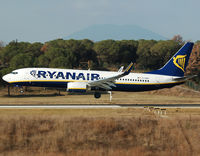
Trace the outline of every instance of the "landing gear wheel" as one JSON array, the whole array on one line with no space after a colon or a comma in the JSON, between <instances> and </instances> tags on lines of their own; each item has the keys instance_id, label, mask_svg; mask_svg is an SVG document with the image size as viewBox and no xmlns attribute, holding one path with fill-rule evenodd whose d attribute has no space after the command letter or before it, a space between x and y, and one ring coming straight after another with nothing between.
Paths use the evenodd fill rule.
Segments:
<instances>
[{"instance_id":1,"label":"landing gear wheel","mask_svg":"<svg viewBox=\"0 0 200 156\"><path fill-rule=\"evenodd\" d=\"M95 98L100 98L101 97L101 93L97 92L95 92L94 95Z\"/></svg>"}]
</instances>

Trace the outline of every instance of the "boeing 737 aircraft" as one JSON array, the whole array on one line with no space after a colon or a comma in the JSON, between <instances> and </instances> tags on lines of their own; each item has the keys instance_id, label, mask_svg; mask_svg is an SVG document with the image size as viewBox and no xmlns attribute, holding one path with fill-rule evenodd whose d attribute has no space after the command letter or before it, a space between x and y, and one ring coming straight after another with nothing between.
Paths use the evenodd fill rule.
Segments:
<instances>
[{"instance_id":1,"label":"boeing 737 aircraft","mask_svg":"<svg viewBox=\"0 0 200 156\"><path fill-rule=\"evenodd\" d=\"M81 70L67 69L45 68L28 68L18 69L13 71L7 75L3 76L3 80L11 84L19 86L30 86L49 87L66 88L68 92L79 92L94 91L94 98L100 98L102 91L134 91L132 92L140 91L144 91L155 90L163 88L169 88L184 83L189 77L184 76L184 75L193 46L193 42L187 42L163 67L157 70L149 72L143 73L130 73L133 67L133 63L130 64L123 73L123 68L120 68L118 72L104 71Z\"/></svg>"}]
</instances>

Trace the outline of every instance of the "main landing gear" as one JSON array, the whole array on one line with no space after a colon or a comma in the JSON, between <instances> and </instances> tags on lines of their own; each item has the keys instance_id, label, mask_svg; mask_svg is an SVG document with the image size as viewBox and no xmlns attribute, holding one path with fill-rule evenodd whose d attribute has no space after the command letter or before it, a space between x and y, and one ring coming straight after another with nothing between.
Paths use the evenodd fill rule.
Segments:
<instances>
[{"instance_id":1,"label":"main landing gear","mask_svg":"<svg viewBox=\"0 0 200 156\"><path fill-rule=\"evenodd\" d=\"M94 95L95 99L96 97L97 99L101 97L101 93L99 92L95 92ZM110 103L112 100L112 92L110 91L106 92L110 94Z\"/></svg>"},{"instance_id":2,"label":"main landing gear","mask_svg":"<svg viewBox=\"0 0 200 156\"><path fill-rule=\"evenodd\" d=\"M99 92L95 92L94 95L95 98L100 98L101 97L101 93Z\"/></svg>"}]
</instances>

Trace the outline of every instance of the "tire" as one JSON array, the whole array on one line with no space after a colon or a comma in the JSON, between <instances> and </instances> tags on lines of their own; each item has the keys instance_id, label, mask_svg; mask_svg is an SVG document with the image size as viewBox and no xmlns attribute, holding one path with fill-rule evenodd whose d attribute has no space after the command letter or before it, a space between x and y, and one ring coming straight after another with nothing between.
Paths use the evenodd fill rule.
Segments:
<instances>
[{"instance_id":1,"label":"tire","mask_svg":"<svg viewBox=\"0 0 200 156\"><path fill-rule=\"evenodd\" d=\"M95 92L94 95L95 98L100 98L101 97L101 93L97 92Z\"/></svg>"}]
</instances>

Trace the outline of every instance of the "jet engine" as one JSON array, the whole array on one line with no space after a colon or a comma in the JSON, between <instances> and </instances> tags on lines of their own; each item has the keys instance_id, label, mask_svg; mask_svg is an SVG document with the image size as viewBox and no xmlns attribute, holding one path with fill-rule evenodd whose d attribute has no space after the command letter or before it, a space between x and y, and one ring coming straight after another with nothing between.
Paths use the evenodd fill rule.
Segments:
<instances>
[{"instance_id":1,"label":"jet engine","mask_svg":"<svg viewBox=\"0 0 200 156\"><path fill-rule=\"evenodd\" d=\"M90 88L85 82L69 82L67 86L67 91L70 92L85 92L91 89Z\"/></svg>"}]
</instances>

